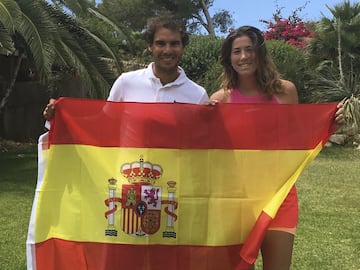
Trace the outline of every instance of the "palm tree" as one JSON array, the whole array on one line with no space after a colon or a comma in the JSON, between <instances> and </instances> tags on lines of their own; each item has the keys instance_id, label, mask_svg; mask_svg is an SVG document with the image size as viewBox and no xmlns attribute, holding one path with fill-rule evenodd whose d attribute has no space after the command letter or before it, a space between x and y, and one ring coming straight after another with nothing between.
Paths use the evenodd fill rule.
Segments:
<instances>
[{"instance_id":1,"label":"palm tree","mask_svg":"<svg viewBox=\"0 0 360 270\"><path fill-rule=\"evenodd\" d=\"M81 73L82 78L86 81L91 97L102 98L106 97L111 82L114 76L109 70L109 66L103 59L104 57L113 59L114 64L121 70L119 60L111 47L100 37L92 32L82 21L87 16L94 15L103 20L109 22L106 18L96 11L89 1L84 0L74 1L16 0L0 0L0 50L8 55L18 56L18 60L5 94L0 103L0 115L14 86L21 63L25 58L34 65L37 75L42 82L46 82L51 77L53 65L60 65L69 68L74 68ZM123 35L120 29L116 28L119 35Z\"/></svg>"},{"instance_id":2,"label":"palm tree","mask_svg":"<svg viewBox=\"0 0 360 270\"><path fill-rule=\"evenodd\" d=\"M360 71L360 37L358 34L360 30L360 3L351 4L350 1L344 1L343 3L336 5L332 8L327 6L332 15L332 18L323 17L316 25L315 30L317 34L317 38L313 39L310 46L312 54L311 55L313 63L317 63L331 60L333 65L336 65L339 70L341 76L343 76L344 72L353 71L353 72Z\"/></svg>"},{"instance_id":3,"label":"palm tree","mask_svg":"<svg viewBox=\"0 0 360 270\"><path fill-rule=\"evenodd\" d=\"M328 7L333 17L331 18L324 17L316 25L315 32L317 33L317 37L313 39L310 45L310 53L309 57L310 61L315 67L315 71L311 75L307 85L310 95L310 101L315 102L337 102L341 101L344 103L345 117L347 121L347 129L354 133L360 132L360 74L360 38L358 34L360 31L360 3L350 4L350 1L344 1L343 3L336 5L332 8Z\"/></svg>"}]
</instances>

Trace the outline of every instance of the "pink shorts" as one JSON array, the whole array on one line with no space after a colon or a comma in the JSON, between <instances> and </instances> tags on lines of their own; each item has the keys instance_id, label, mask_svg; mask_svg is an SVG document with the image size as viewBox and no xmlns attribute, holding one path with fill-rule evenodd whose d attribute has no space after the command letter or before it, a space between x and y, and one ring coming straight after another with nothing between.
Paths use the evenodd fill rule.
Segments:
<instances>
[{"instance_id":1,"label":"pink shorts","mask_svg":"<svg viewBox=\"0 0 360 270\"><path fill-rule=\"evenodd\" d=\"M278 230L288 232L292 234L295 234L297 225L298 223L298 202L297 193L295 185L294 185L280 207L275 217L271 222L268 229L271 230Z\"/></svg>"}]
</instances>

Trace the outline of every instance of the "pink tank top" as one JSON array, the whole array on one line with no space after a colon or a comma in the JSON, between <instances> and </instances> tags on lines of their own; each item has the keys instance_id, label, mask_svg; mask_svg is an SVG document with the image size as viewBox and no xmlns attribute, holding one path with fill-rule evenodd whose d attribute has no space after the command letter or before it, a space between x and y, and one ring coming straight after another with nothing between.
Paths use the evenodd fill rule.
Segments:
<instances>
[{"instance_id":1,"label":"pink tank top","mask_svg":"<svg viewBox=\"0 0 360 270\"><path fill-rule=\"evenodd\" d=\"M272 96L270 99L264 96L262 96L259 92L257 95L251 96L246 96L242 94L241 93L241 92L235 89L232 89L230 93L230 98L229 102L234 103L262 103L275 104L279 104L279 101L275 98L277 97Z\"/></svg>"}]
</instances>

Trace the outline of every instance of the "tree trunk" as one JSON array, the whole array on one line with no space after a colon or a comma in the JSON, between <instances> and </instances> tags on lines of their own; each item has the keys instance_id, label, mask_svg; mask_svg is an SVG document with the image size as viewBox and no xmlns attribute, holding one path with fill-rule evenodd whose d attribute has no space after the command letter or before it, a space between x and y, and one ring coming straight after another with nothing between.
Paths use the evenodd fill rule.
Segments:
<instances>
[{"instance_id":1,"label":"tree trunk","mask_svg":"<svg viewBox=\"0 0 360 270\"><path fill-rule=\"evenodd\" d=\"M338 18L336 19L337 25L337 29L338 47L338 63L339 67L340 79L341 83L344 84L344 77L342 65L342 56L341 39L341 22L340 18Z\"/></svg>"},{"instance_id":2,"label":"tree trunk","mask_svg":"<svg viewBox=\"0 0 360 270\"><path fill-rule=\"evenodd\" d=\"M209 12L208 8L205 2L203 0L201 1L202 5L202 8L207 22L207 26L206 28L209 34L210 35L211 35L215 36L215 32L212 20L210 15Z\"/></svg>"},{"instance_id":3,"label":"tree trunk","mask_svg":"<svg viewBox=\"0 0 360 270\"><path fill-rule=\"evenodd\" d=\"M2 115L4 109L7 103L8 99L10 95L13 90L17 77L22 61L23 57L24 59L24 54L22 53L19 54L18 59L16 65L15 70L9 85L5 92L5 94L0 103L0 115Z\"/></svg>"}]
</instances>

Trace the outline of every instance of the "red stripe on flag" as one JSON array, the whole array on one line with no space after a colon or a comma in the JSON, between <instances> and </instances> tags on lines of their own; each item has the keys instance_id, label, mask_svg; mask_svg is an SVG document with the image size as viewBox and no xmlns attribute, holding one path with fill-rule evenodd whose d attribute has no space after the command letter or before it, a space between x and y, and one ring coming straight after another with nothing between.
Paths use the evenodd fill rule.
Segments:
<instances>
[{"instance_id":1,"label":"red stripe on flag","mask_svg":"<svg viewBox=\"0 0 360 270\"><path fill-rule=\"evenodd\" d=\"M280 105L260 104L218 104L214 106L174 103L131 103L109 102L94 100L62 98L56 104L56 113L50 131L50 144L80 144L111 147L195 149L313 149L321 141L326 142L334 128L329 129L333 122L336 107L336 103L318 104L284 104Z\"/></svg>"},{"instance_id":2,"label":"red stripe on flag","mask_svg":"<svg viewBox=\"0 0 360 270\"><path fill-rule=\"evenodd\" d=\"M241 261L235 270L244 270L249 269L250 266L254 264L258 256L259 251L267 230L272 219L269 215L262 211L252 229L249 234L240 251Z\"/></svg>"},{"instance_id":3,"label":"red stripe on flag","mask_svg":"<svg viewBox=\"0 0 360 270\"><path fill-rule=\"evenodd\" d=\"M37 270L46 270L50 269L55 270L73 269L80 270L110 270L115 269L158 270L166 270L170 269L174 270L193 269L211 270L228 269L234 269L240 260L238 253L241 247L240 245L223 247L195 246L155 245L129 245L98 243L80 242L67 241L53 238L36 245L36 258Z\"/></svg>"}]
</instances>

